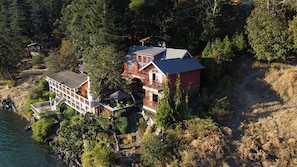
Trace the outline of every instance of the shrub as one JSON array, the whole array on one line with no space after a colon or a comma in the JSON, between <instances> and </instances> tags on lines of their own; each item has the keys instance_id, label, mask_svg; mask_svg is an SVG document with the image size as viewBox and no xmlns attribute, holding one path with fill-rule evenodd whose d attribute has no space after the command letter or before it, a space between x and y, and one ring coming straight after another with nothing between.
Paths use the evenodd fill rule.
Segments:
<instances>
[{"instance_id":1,"label":"shrub","mask_svg":"<svg viewBox=\"0 0 297 167\"><path fill-rule=\"evenodd\" d=\"M121 108L122 106L122 104L121 103L117 103L116 106L117 108Z\"/></svg>"},{"instance_id":2,"label":"shrub","mask_svg":"<svg viewBox=\"0 0 297 167\"><path fill-rule=\"evenodd\" d=\"M9 89L10 88L11 88L15 86L15 81L13 80L8 80L6 83Z\"/></svg>"},{"instance_id":3,"label":"shrub","mask_svg":"<svg viewBox=\"0 0 297 167\"><path fill-rule=\"evenodd\" d=\"M32 64L35 65L43 63L43 56L39 55L37 55L33 57L32 60Z\"/></svg>"},{"instance_id":4,"label":"shrub","mask_svg":"<svg viewBox=\"0 0 297 167\"><path fill-rule=\"evenodd\" d=\"M77 113L79 112L77 112L73 109L72 108L67 106L66 110L64 111L63 112L63 118L69 120L74 116L79 114Z\"/></svg>"},{"instance_id":5,"label":"shrub","mask_svg":"<svg viewBox=\"0 0 297 167\"><path fill-rule=\"evenodd\" d=\"M128 121L127 117L118 117L120 118L116 119L115 123L115 127L116 127L118 131L119 129L120 133L121 133L123 134L127 132L128 125Z\"/></svg>"},{"instance_id":6,"label":"shrub","mask_svg":"<svg viewBox=\"0 0 297 167\"><path fill-rule=\"evenodd\" d=\"M144 118L140 119L139 118L138 124L137 128L138 126L137 133L141 135L144 134L145 131L147 127L147 123L145 122Z\"/></svg>"},{"instance_id":7,"label":"shrub","mask_svg":"<svg viewBox=\"0 0 297 167\"><path fill-rule=\"evenodd\" d=\"M97 120L101 127L105 130L107 130L111 128L112 127L112 123L110 119L103 117L102 118L102 114L101 116L97 118Z\"/></svg>"},{"instance_id":8,"label":"shrub","mask_svg":"<svg viewBox=\"0 0 297 167\"><path fill-rule=\"evenodd\" d=\"M123 140L123 144L132 144L133 142L133 136L130 134L129 134L126 136L125 137Z\"/></svg>"},{"instance_id":9,"label":"shrub","mask_svg":"<svg viewBox=\"0 0 297 167\"><path fill-rule=\"evenodd\" d=\"M171 155L172 151L166 141L159 136L156 135L152 133L152 131L151 127L148 127L142 138L140 149L141 153L141 161L145 164L143 165L154 166L160 166L164 165L172 160L172 156Z\"/></svg>"},{"instance_id":10,"label":"shrub","mask_svg":"<svg viewBox=\"0 0 297 167\"><path fill-rule=\"evenodd\" d=\"M205 131L208 130L213 129L215 127L215 123L211 120L213 119L206 118L208 119L202 119L198 117L185 121L185 125L187 129L189 135L195 138L196 138Z\"/></svg>"},{"instance_id":11,"label":"shrub","mask_svg":"<svg viewBox=\"0 0 297 167\"><path fill-rule=\"evenodd\" d=\"M54 123L52 119L48 118L43 118L37 121L32 124L32 132L33 130L32 138L37 141L40 142L44 141L44 140L52 131L52 130Z\"/></svg>"},{"instance_id":12,"label":"shrub","mask_svg":"<svg viewBox=\"0 0 297 167\"><path fill-rule=\"evenodd\" d=\"M33 118L33 114L32 116L33 112L31 110L31 104L38 102L44 101L41 99L27 99L25 103L24 110L25 115L29 118Z\"/></svg>"},{"instance_id":13,"label":"shrub","mask_svg":"<svg viewBox=\"0 0 297 167\"><path fill-rule=\"evenodd\" d=\"M85 147L82 157L83 166L93 166L102 167L111 166L115 161L115 157L113 153L111 151L107 144L96 142L98 143L94 143L94 141L90 141L92 142L86 147Z\"/></svg>"},{"instance_id":14,"label":"shrub","mask_svg":"<svg viewBox=\"0 0 297 167\"><path fill-rule=\"evenodd\" d=\"M47 81L43 79L39 81L41 82L38 83L38 88L42 89L40 90L48 91L49 90L49 86Z\"/></svg>"}]
</instances>

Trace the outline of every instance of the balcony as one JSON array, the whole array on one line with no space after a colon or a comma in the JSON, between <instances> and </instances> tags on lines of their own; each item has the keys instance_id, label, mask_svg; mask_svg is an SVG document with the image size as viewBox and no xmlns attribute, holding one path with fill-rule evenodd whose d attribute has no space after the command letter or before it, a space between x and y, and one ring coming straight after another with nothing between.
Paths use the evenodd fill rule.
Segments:
<instances>
[{"instance_id":1,"label":"balcony","mask_svg":"<svg viewBox=\"0 0 297 167\"><path fill-rule=\"evenodd\" d=\"M151 101L148 99L144 99L143 102L143 106L150 109L150 110L155 111L156 111L158 104L158 102L152 101Z\"/></svg>"},{"instance_id":2,"label":"balcony","mask_svg":"<svg viewBox=\"0 0 297 167\"><path fill-rule=\"evenodd\" d=\"M162 85L163 84L157 81L156 81L148 82L150 81L146 82L145 80L144 84L143 88L144 86L144 89L149 88L150 89L154 89L160 91L162 91L163 90Z\"/></svg>"}]
</instances>

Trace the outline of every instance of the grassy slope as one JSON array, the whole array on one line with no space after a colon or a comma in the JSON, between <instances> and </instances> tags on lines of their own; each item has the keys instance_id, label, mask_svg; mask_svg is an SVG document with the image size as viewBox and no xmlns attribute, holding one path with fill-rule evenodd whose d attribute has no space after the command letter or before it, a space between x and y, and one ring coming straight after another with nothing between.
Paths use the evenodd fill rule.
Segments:
<instances>
[{"instance_id":1,"label":"grassy slope","mask_svg":"<svg viewBox=\"0 0 297 167\"><path fill-rule=\"evenodd\" d=\"M296 110L297 90L297 67L278 63L268 65L257 62L244 60L239 63L234 72L236 80L228 92L231 102L231 110L235 112L232 119L221 123L233 129L233 138L229 143L230 148L225 159L230 166L291 166L297 166L297 149L296 145L297 135L297 114Z\"/></svg>"}]
</instances>

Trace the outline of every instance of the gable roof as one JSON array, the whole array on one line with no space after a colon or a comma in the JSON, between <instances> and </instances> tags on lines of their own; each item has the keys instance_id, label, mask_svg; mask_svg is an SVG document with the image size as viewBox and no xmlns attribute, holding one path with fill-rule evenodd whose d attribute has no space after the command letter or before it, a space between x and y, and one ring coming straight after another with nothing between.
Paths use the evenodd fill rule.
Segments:
<instances>
[{"instance_id":1,"label":"gable roof","mask_svg":"<svg viewBox=\"0 0 297 167\"><path fill-rule=\"evenodd\" d=\"M149 63L147 65L140 69L140 71L146 68L151 65L154 65L157 69L158 67L159 71L163 73L163 75L169 75L187 72L204 69L205 67L203 66L197 61L193 58L191 57L187 57L189 58L180 59L178 58L174 59L170 59L156 60Z\"/></svg>"},{"instance_id":2,"label":"gable roof","mask_svg":"<svg viewBox=\"0 0 297 167\"><path fill-rule=\"evenodd\" d=\"M190 53L186 50L184 49L180 49L166 48L166 51L164 55L161 55L163 56L159 59L174 59L179 58L181 59L185 57L192 57Z\"/></svg>"},{"instance_id":3,"label":"gable roof","mask_svg":"<svg viewBox=\"0 0 297 167\"><path fill-rule=\"evenodd\" d=\"M48 77L53 79L54 80L58 81L58 82L63 84L72 89L77 88L81 86L88 81L88 76L86 74L82 73L77 73L66 70L67 71L61 71L57 73L49 75Z\"/></svg>"},{"instance_id":4,"label":"gable roof","mask_svg":"<svg viewBox=\"0 0 297 167\"><path fill-rule=\"evenodd\" d=\"M187 50L183 49L165 48L160 47L144 46L135 45L128 48L130 49L126 55L126 60L129 61L136 61L136 54L144 54L150 56L155 56L161 54L161 56L157 59L174 59L178 58L182 59L186 57L192 57L192 56Z\"/></svg>"}]
</instances>

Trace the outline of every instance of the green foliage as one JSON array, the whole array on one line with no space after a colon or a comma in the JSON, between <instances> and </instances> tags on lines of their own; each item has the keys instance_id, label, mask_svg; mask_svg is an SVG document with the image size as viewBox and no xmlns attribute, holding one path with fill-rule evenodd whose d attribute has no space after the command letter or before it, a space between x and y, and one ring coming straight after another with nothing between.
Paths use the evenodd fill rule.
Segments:
<instances>
[{"instance_id":1,"label":"green foliage","mask_svg":"<svg viewBox=\"0 0 297 167\"><path fill-rule=\"evenodd\" d=\"M224 36L226 37L222 40L221 40L218 38L216 38L213 45L212 46L210 42L208 42L205 48L202 53L202 57L205 58L214 58L218 64L222 64L220 63L227 61L232 61L232 59L234 55L232 48L233 46L228 36Z\"/></svg>"},{"instance_id":2,"label":"green foliage","mask_svg":"<svg viewBox=\"0 0 297 167\"><path fill-rule=\"evenodd\" d=\"M43 79L39 81L38 85L38 89L45 90L43 91L48 91L49 90L49 86L47 81Z\"/></svg>"},{"instance_id":3,"label":"green foliage","mask_svg":"<svg viewBox=\"0 0 297 167\"><path fill-rule=\"evenodd\" d=\"M65 119L69 120L75 116L79 115L79 113L72 108L68 106L67 105L66 110L63 111L63 119Z\"/></svg>"},{"instance_id":4,"label":"green foliage","mask_svg":"<svg viewBox=\"0 0 297 167\"><path fill-rule=\"evenodd\" d=\"M1 31L0 36L0 41L2 41L0 44L0 74L5 78L11 78L12 74L16 71L16 65L20 60L23 50L24 42L28 38L23 34L26 34L26 27L22 24L27 22L24 18L23 12L26 12L23 6L15 1L9 0L5 0L0 2L0 27Z\"/></svg>"},{"instance_id":5,"label":"green foliage","mask_svg":"<svg viewBox=\"0 0 297 167\"><path fill-rule=\"evenodd\" d=\"M173 110L171 106L172 103L171 102L170 92L169 83L169 79L167 79L165 84L163 84L163 87L162 98L159 102L156 113L156 123L158 127L163 128L167 128L171 126L174 122Z\"/></svg>"},{"instance_id":6,"label":"green foliage","mask_svg":"<svg viewBox=\"0 0 297 167\"><path fill-rule=\"evenodd\" d=\"M229 101L227 97L227 96L220 98L216 98L210 97L206 94L205 89L202 92L202 98L203 108L201 112L200 110L200 116L213 117L218 117L223 114L226 113L228 113L229 109Z\"/></svg>"},{"instance_id":7,"label":"green foliage","mask_svg":"<svg viewBox=\"0 0 297 167\"><path fill-rule=\"evenodd\" d=\"M234 53L238 53L242 51L247 47L245 39L243 33L240 33L236 32L232 37L232 49Z\"/></svg>"},{"instance_id":8,"label":"green foliage","mask_svg":"<svg viewBox=\"0 0 297 167\"><path fill-rule=\"evenodd\" d=\"M145 0L131 0L131 1L129 5L129 9L134 10L138 9L139 8L145 4Z\"/></svg>"},{"instance_id":9,"label":"green foliage","mask_svg":"<svg viewBox=\"0 0 297 167\"><path fill-rule=\"evenodd\" d=\"M50 118L41 118L41 119L33 123L32 124L32 138L37 141L39 142L43 142L46 137L50 135L53 129L54 121Z\"/></svg>"},{"instance_id":10,"label":"green foliage","mask_svg":"<svg viewBox=\"0 0 297 167\"><path fill-rule=\"evenodd\" d=\"M179 73L175 84L176 90L174 94L173 100L174 106L174 111L173 115L175 120L178 122L182 121L183 120L188 118L190 114L191 111L190 110L188 107L188 101L187 103L188 96L185 96L185 94L182 89L181 84L180 76Z\"/></svg>"},{"instance_id":11,"label":"green foliage","mask_svg":"<svg viewBox=\"0 0 297 167\"><path fill-rule=\"evenodd\" d=\"M166 82L163 86L162 98L159 102L156 113L156 123L158 127L163 128L167 128L171 127L188 118L191 112L191 110L188 106L188 96L184 91L181 85L180 75L178 73L177 79L175 83L175 91L173 96L170 94L172 94L169 86L169 80L168 76Z\"/></svg>"},{"instance_id":12,"label":"green foliage","mask_svg":"<svg viewBox=\"0 0 297 167\"><path fill-rule=\"evenodd\" d=\"M202 58L201 62L206 68L202 74L202 77L204 81L206 87L210 88L217 85L217 81L226 73L232 70L234 62L233 61L235 54L240 54L246 47L243 35L242 34L238 35L236 32L232 37L232 41L230 41L229 37L227 36L226 35L223 41L217 38L212 46L211 42L208 42L202 53Z\"/></svg>"},{"instance_id":13,"label":"green foliage","mask_svg":"<svg viewBox=\"0 0 297 167\"><path fill-rule=\"evenodd\" d=\"M210 105L210 108L209 113L212 115L220 114L221 113L229 108L229 103L227 98L226 96L222 98L215 98Z\"/></svg>"},{"instance_id":14,"label":"green foliage","mask_svg":"<svg viewBox=\"0 0 297 167\"><path fill-rule=\"evenodd\" d=\"M6 85L9 87L7 88L11 88L15 86L15 81L13 80L8 80L6 83Z\"/></svg>"},{"instance_id":15,"label":"green foliage","mask_svg":"<svg viewBox=\"0 0 297 167\"><path fill-rule=\"evenodd\" d=\"M293 49L296 54L297 50L297 28L296 30L297 24L297 16L294 16L293 19L288 22L289 26L289 30L288 28L289 34L289 39L293 41Z\"/></svg>"},{"instance_id":16,"label":"green foliage","mask_svg":"<svg viewBox=\"0 0 297 167\"><path fill-rule=\"evenodd\" d=\"M32 118L33 120L33 112L31 110L31 104L38 102L42 102L44 100L42 99L28 99L25 101L24 108L24 112L27 117L28 118Z\"/></svg>"},{"instance_id":17,"label":"green foliage","mask_svg":"<svg viewBox=\"0 0 297 167\"><path fill-rule=\"evenodd\" d=\"M124 81L120 73L123 67L123 53L119 52L114 46L107 46L103 48L101 49L103 50L96 50L99 52L99 56L96 52L93 54L86 55L85 59L87 64L87 70L89 71L88 75L90 76L91 84L91 90L93 94L95 97L99 97L103 88L108 88L112 89L121 87Z\"/></svg>"},{"instance_id":18,"label":"green foliage","mask_svg":"<svg viewBox=\"0 0 297 167\"><path fill-rule=\"evenodd\" d=\"M41 64L45 61L43 61L43 56L41 55L35 55L32 59L32 64L35 65Z\"/></svg>"},{"instance_id":19,"label":"green foliage","mask_svg":"<svg viewBox=\"0 0 297 167\"><path fill-rule=\"evenodd\" d=\"M147 128L147 124L143 117L141 118L140 118L137 124L137 133L138 133L142 135L145 131Z\"/></svg>"},{"instance_id":20,"label":"green foliage","mask_svg":"<svg viewBox=\"0 0 297 167\"><path fill-rule=\"evenodd\" d=\"M207 130L210 130L214 128L215 126L215 124L212 119L208 118L204 119L197 117L193 118L189 120L186 120L184 123L188 132L188 134L189 134L195 138L196 138L201 134Z\"/></svg>"},{"instance_id":21,"label":"green foliage","mask_svg":"<svg viewBox=\"0 0 297 167\"><path fill-rule=\"evenodd\" d=\"M165 140L164 140L160 137L152 133L150 127L148 127L145 133L142 138L140 149L141 153L141 161L142 161L144 165L153 166L164 165L168 162L170 161L171 157L170 152L171 152L169 147Z\"/></svg>"},{"instance_id":22,"label":"green foliage","mask_svg":"<svg viewBox=\"0 0 297 167\"><path fill-rule=\"evenodd\" d=\"M116 128L121 132L119 133L125 134L127 132L128 128L128 121L127 117L120 117L116 119L114 123Z\"/></svg>"},{"instance_id":23,"label":"green foliage","mask_svg":"<svg viewBox=\"0 0 297 167\"><path fill-rule=\"evenodd\" d=\"M84 166L91 167L104 167L109 166L115 163L115 157L106 143L104 143L93 141L88 141L90 142L88 146L86 148L85 146L84 152L82 155L82 161Z\"/></svg>"},{"instance_id":24,"label":"green foliage","mask_svg":"<svg viewBox=\"0 0 297 167\"><path fill-rule=\"evenodd\" d=\"M97 119L97 120L101 126L104 130L107 130L112 128L112 123L110 119L105 117L99 116Z\"/></svg>"},{"instance_id":25,"label":"green foliage","mask_svg":"<svg viewBox=\"0 0 297 167\"><path fill-rule=\"evenodd\" d=\"M212 49L211 42L207 42L207 43L202 53L202 58L206 58L211 57L212 51Z\"/></svg>"},{"instance_id":26,"label":"green foliage","mask_svg":"<svg viewBox=\"0 0 297 167\"><path fill-rule=\"evenodd\" d=\"M86 115L74 114L72 117L72 111L66 111L65 114L69 116L69 120L65 119L61 122L59 129L57 131L58 137L53 140L50 144L54 151L63 155L64 155L64 160L68 163L74 159L81 159L82 155L84 152L84 141L88 140L93 141L91 140L106 141L104 138L99 136L103 130L101 123L98 118L93 115L87 114ZM97 150L101 153L106 151L104 146L102 150L104 151L100 152L101 148ZM107 141L110 141L109 137Z\"/></svg>"},{"instance_id":27,"label":"green foliage","mask_svg":"<svg viewBox=\"0 0 297 167\"><path fill-rule=\"evenodd\" d=\"M264 60L270 62L274 60L285 60L285 59L290 47L290 41L288 40L288 36L287 23L285 18L281 15L275 15L266 11L266 9L256 8L252 12L251 16L247 20L247 27L246 27L248 35L248 39L251 46L255 54L255 57L259 60Z\"/></svg>"},{"instance_id":28,"label":"green foliage","mask_svg":"<svg viewBox=\"0 0 297 167\"><path fill-rule=\"evenodd\" d=\"M47 91L49 91L49 87L47 81L43 80L40 80L38 83L38 84L35 88L30 91L29 92L29 99L41 99L48 100L48 99L50 95L51 94Z\"/></svg>"},{"instance_id":29,"label":"green foliage","mask_svg":"<svg viewBox=\"0 0 297 167\"><path fill-rule=\"evenodd\" d=\"M66 70L75 71L75 70L77 66L77 61L78 57L75 54L76 51L73 45L74 45L72 41L70 40L64 40L62 43L60 48L59 51L54 51L50 53L49 57L46 58L46 64L50 73L54 73L62 70Z\"/></svg>"}]
</instances>

